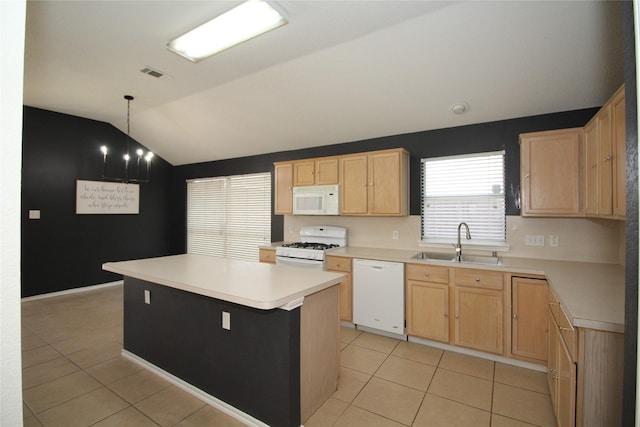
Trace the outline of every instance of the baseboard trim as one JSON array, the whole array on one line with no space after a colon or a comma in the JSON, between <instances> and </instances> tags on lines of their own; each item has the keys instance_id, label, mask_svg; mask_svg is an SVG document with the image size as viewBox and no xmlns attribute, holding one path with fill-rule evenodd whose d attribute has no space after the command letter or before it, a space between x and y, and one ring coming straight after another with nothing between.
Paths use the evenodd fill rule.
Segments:
<instances>
[{"instance_id":1,"label":"baseboard trim","mask_svg":"<svg viewBox=\"0 0 640 427\"><path fill-rule=\"evenodd\" d=\"M547 367L543 365L527 362L498 355L483 352L443 343L415 337L409 336L407 341L428 346L435 347L440 349L481 358L501 363L520 367L541 372L547 372Z\"/></svg>"},{"instance_id":2,"label":"baseboard trim","mask_svg":"<svg viewBox=\"0 0 640 427\"><path fill-rule=\"evenodd\" d=\"M248 426L263 427L269 427L268 425L254 418L250 415L243 412L221 400L214 397L206 393L200 389L169 373L140 357L128 351L123 349L122 356L136 363L180 388L189 394Z\"/></svg>"},{"instance_id":3,"label":"baseboard trim","mask_svg":"<svg viewBox=\"0 0 640 427\"><path fill-rule=\"evenodd\" d=\"M101 284L87 286L60 291L27 297L21 299L22 302L25 302L43 299L72 294L84 292L91 291L98 289L103 288L114 286L121 285L123 284L123 280L117 280L119 281L109 282Z\"/></svg>"}]
</instances>

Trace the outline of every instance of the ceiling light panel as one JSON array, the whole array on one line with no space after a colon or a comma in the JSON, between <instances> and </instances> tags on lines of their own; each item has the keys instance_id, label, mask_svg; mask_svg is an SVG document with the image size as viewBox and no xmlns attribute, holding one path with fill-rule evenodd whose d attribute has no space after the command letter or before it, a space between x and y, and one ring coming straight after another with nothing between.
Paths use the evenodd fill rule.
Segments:
<instances>
[{"instance_id":1,"label":"ceiling light panel","mask_svg":"<svg viewBox=\"0 0 640 427\"><path fill-rule=\"evenodd\" d=\"M224 50L288 23L285 11L278 5L271 1L263 0L249 0L169 42L167 48L193 62L198 62Z\"/></svg>"}]
</instances>

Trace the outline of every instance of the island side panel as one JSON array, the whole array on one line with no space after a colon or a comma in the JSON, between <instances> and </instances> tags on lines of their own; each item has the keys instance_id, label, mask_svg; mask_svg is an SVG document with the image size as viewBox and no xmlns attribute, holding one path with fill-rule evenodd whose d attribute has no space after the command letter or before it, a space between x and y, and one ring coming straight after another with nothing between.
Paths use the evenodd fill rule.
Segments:
<instances>
[{"instance_id":1,"label":"island side panel","mask_svg":"<svg viewBox=\"0 0 640 427\"><path fill-rule=\"evenodd\" d=\"M301 312L301 418L303 425L326 400L334 394L337 389L340 363L340 289L338 284L324 290L305 297Z\"/></svg>"},{"instance_id":2,"label":"island side panel","mask_svg":"<svg viewBox=\"0 0 640 427\"><path fill-rule=\"evenodd\" d=\"M247 307L125 276L124 297L124 349L267 424L281 426L300 426L300 308L290 311L278 309L262 310ZM222 328L222 311L230 313L230 331ZM150 305L144 302L144 290L150 291Z\"/></svg>"}]
</instances>

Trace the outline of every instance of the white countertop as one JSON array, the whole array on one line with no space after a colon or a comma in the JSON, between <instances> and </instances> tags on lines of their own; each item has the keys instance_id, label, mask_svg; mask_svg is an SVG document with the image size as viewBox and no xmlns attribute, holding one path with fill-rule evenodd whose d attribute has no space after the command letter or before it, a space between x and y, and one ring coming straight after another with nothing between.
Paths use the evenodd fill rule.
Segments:
<instances>
[{"instance_id":1,"label":"white countertop","mask_svg":"<svg viewBox=\"0 0 640 427\"><path fill-rule=\"evenodd\" d=\"M447 261L411 259L420 250L401 250L374 248L341 247L329 251L328 255L402 262L434 264L460 268L471 268L493 270L525 275L536 275L545 276L551 288L556 294L567 315L574 326L623 333L624 329L624 310L625 304L624 293L625 271L624 266L612 264L554 261L539 259L509 258L503 256L501 265L490 265L466 263L453 263Z\"/></svg>"},{"instance_id":2,"label":"white countertop","mask_svg":"<svg viewBox=\"0 0 640 427\"><path fill-rule=\"evenodd\" d=\"M234 260L200 255L185 254L172 256L117 262L109 262L102 265L104 270L214 298L260 309L269 309L278 308L291 309L300 304L304 297L340 283L344 278L343 274L264 263Z\"/></svg>"}]
</instances>

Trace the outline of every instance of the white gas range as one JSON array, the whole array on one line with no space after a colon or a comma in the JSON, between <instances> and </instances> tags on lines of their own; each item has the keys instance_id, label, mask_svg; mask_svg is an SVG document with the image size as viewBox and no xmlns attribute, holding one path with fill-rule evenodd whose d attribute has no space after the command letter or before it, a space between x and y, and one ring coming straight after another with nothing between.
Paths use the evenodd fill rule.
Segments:
<instances>
[{"instance_id":1,"label":"white gas range","mask_svg":"<svg viewBox=\"0 0 640 427\"><path fill-rule=\"evenodd\" d=\"M324 268L325 252L329 249L337 247L346 246L347 242L347 228L331 226L303 226L300 231L300 242L284 244L276 248L276 263L282 265L288 265L305 268L323 270Z\"/></svg>"}]
</instances>

